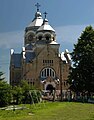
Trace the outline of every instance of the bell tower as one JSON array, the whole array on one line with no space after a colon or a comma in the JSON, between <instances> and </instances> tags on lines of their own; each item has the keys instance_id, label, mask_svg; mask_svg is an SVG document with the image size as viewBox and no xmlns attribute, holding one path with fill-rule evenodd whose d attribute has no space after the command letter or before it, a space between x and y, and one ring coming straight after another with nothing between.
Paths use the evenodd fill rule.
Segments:
<instances>
[{"instance_id":1,"label":"bell tower","mask_svg":"<svg viewBox=\"0 0 94 120\"><path fill-rule=\"evenodd\" d=\"M31 44L36 42L36 32L38 28L42 25L43 21L41 11L40 13L39 8L40 6L38 2L35 6L37 7L37 12L36 10L35 16L31 23L25 28L24 42L24 46L28 45L26 44Z\"/></svg>"}]
</instances>

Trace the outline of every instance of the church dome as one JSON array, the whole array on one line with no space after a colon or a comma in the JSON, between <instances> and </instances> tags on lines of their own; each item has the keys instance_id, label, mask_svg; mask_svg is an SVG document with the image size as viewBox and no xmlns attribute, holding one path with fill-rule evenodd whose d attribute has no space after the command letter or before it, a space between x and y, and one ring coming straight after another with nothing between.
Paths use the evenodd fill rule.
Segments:
<instances>
[{"instance_id":1,"label":"church dome","mask_svg":"<svg viewBox=\"0 0 94 120\"><path fill-rule=\"evenodd\" d=\"M55 31L49 24L47 19L44 19L42 26L40 26L38 30L37 31L37 32L42 31L50 31L55 32Z\"/></svg>"},{"instance_id":2,"label":"church dome","mask_svg":"<svg viewBox=\"0 0 94 120\"><path fill-rule=\"evenodd\" d=\"M42 18L41 11L40 13L39 11L35 13L35 18Z\"/></svg>"},{"instance_id":3,"label":"church dome","mask_svg":"<svg viewBox=\"0 0 94 120\"><path fill-rule=\"evenodd\" d=\"M41 26L43 23L43 21L41 13L39 11L35 13L35 17L32 22L28 25L28 27Z\"/></svg>"}]
</instances>

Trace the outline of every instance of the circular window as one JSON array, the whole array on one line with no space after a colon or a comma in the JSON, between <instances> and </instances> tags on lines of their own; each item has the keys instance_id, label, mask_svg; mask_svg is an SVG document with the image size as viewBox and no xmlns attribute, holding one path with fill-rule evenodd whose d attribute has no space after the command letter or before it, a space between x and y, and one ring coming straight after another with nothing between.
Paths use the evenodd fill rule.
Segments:
<instances>
[{"instance_id":1,"label":"circular window","mask_svg":"<svg viewBox=\"0 0 94 120\"><path fill-rule=\"evenodd\" d=\"M33 35L29 35L28 38L29 41L33 40Z\"/></svg>"}]
</instances>

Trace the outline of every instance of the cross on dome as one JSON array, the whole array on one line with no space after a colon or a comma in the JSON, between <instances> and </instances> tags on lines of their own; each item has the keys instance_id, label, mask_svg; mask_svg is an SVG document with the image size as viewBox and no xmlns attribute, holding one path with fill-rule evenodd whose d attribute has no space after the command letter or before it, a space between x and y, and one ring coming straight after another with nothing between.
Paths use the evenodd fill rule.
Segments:
<instances>
[{"instance_id":1,"label":"cross on dome","mask_svg":"<svg viewBox=\"0 0 94 120\"><path fill-rule=\"evenodd\" d=\"M37 7L37 12L39 12L39 7L42 6L38 3L34 5Z\"/></svg>"},{"instance_id":2,"label":"cross on dome","mask_svg":"<svg viewBox=\"0 0 94 120\"><path fill-rule=\"evenodd\" d=\"M44 12L45 18L46 19L48 13L46 12Z\"/></svg>"}]
</instances>

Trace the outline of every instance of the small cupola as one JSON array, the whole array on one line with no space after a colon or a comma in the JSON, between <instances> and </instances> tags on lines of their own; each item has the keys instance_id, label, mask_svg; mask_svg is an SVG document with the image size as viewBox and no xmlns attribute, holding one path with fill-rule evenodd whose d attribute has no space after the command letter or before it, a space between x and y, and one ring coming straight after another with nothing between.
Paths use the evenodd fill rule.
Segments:
<instances>
[{"instance_id":1,"label":"small cupola","mask_svg":"<svg viewBox=\"0 0 94 120\"><path fill-rule=\"evenodd\" d=\"M44 15L45 13L45 19L44 17L43 23L39 28L37 31L37 37L38 39L36 40L46 40L48 43L52 41L55 41L55 35L56 37L55 30L50 26L52 25L49 25L48 19L46 17L47 13L45 11Z\"/></svg>"},{"instance_id":2,"label":"small cupola","mask_svg":"<svg viewBox=\"0 0 94 120\"><path fill-rule=\"evenodd\" d=\"M38 30L37 31L37 32L42 31L50 31L55 32L55 30L50 26L46 17L47 13L45 11L44 15L45 13L45 18L44 18L42 26L40 26Z\"/></svg>"}]
</instances>

